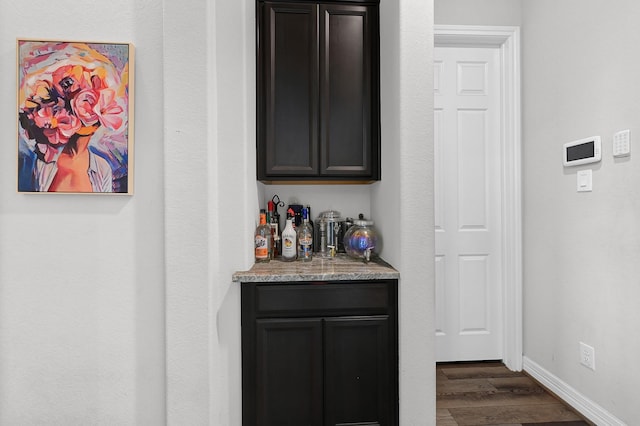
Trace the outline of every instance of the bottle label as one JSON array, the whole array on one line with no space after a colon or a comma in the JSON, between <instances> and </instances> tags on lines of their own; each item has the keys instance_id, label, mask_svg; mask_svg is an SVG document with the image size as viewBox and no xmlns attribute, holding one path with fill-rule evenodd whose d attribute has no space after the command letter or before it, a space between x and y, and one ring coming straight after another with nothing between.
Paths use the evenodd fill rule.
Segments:
<instances>
[{"instance_id":1,"label":"bottle label","mask_svg":"<svg viewBox=\"0 0 640 426\"><path fill-rule=\"evenodd\" d=\"M263 260L269 258L268 246L267 238L262 236L255 236L255 258Z\"/></svg>"},{"instance_id":2,"label":"bottle label","mask_svg":"<svg viewBox=\"0 0 640 426\"><path fill-rule=\"evenodd\" d=\"M283 256L288 258L295 257L296 251L295 245L292 239L286 236L284 237L283 238L283 243L282 254Z\"/></svg>"},{"instance_id":3,"label":"bottle label","mask_svg":"<svg viewBox=\"0 0 640 426\"><path fill-rule=\"evenodd\" d=\"M312 239L310 236L300 237L300 244L306 246L310 246L312 243Z\"/></svg>"},{"instance_id":4,"label":"bottle label","mask_svg":"<svg viewBox=\"0 0 640 426\"><path fill-rule=\"evenodd\" d=\"M300 257L304 259L310 259L312 256L312 246L309 244L301 244L300 251Z\"/></svg>"}]
</instances>

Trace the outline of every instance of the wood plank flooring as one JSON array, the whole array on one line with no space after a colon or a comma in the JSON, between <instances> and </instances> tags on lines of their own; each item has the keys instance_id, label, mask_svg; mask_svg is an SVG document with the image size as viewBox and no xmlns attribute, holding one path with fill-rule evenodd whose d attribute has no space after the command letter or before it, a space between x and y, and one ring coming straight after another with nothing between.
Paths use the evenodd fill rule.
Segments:
<instances>
[{"instance_id":1,"label":"wood plank flooring","mask_svg":"<svg viewBox=\"0 0 640 426\"><path fill-rule=\"evenodd\" d=\"M437 364L436 408L438 426L472 426L489 425L512 426L589 426L593 425L572 409L542 387L534 380L524 373L511 372L501 362L485 362L481 363L447 363Z\"/></svg>"}]
</instances>

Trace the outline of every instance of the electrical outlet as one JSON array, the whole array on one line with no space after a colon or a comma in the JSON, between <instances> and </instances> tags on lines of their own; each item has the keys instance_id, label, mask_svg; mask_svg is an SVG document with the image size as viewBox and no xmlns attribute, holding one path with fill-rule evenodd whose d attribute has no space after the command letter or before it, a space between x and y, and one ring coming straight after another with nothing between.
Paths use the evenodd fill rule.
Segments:
<instances>
[{"instance_id":1,"label":"electrical outlet","mask_svg":"<svg viewBox=\"0 0 640 426\"><path fill-rule=\"evenodd\" d=\"M591 369L595 371L595 352L594 348L580 341L580 363L586 367Z\"/></svg>"}]
</instances>

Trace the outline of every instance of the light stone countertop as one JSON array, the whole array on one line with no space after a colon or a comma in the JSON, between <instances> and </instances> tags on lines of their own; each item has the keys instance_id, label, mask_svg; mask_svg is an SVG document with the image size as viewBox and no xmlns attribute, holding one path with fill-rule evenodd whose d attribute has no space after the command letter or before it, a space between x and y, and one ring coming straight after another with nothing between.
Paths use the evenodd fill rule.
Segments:
<instances>
[{"instance_id":1,"label":"light stone countertop","mask_svg":"<svg viewBox=\"0 0 640 426\"><path fill-rule=\"evenodd\" d=\"M378 256L367 263L362 260L352 258L344 254L338 254L335 258L326 259L314 256L311 262L305 262L298 260L290 263L275 259L267 263L256 263L249 271L240 271L233 273L232 282L277 282L300 281L325 281L348 280L398 279L400 273Z\"/></svg>"}]
</instances>

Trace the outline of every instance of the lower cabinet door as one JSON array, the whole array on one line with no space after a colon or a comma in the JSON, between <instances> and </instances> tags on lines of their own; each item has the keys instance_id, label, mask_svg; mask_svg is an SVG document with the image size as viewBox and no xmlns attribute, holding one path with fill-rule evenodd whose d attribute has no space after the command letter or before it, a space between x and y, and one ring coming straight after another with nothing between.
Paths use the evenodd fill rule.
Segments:
<instances>
[{"instance_id":1,"label":"lower cabinet door","mask_svg":"<svg viewBox=\"0 0 640 426\"><path fill-rule=\"evenodd\" d=\"M398 403L392 400L396 384L392 377L392 361L390 356L392 352L390 334L390 322L388 316L366 316L368 317L326 318L324 323L325 339L325 425L395 425L395 416L391 409Z\"/></svg>"},{"instance_id":2,"label":"lower cabinet door","mask_svg":"<svg viewBox=\"0 0 640 426\"><path fill-rule=\"evenodd\" d=\"M321 426L323 422L323 396L322 319L297 319L258 319L256 325L256 425L270 426L303 425Z\"/></svg>"}]
</instances>

